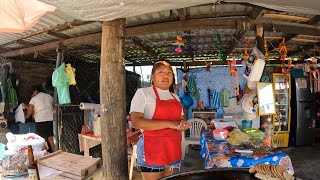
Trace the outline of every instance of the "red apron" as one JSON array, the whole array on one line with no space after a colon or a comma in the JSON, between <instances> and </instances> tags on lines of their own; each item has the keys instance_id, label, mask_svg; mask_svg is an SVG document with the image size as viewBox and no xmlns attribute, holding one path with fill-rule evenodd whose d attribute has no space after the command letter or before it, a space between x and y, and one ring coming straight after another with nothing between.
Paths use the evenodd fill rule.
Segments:
<instances>
[{"instance_id":1,"label":"red apron","mask_svg":"<svg viewBox=\"0 0 320 180\"><path fill-rule=\"evenodd\" d=\"M181 158L181 141L182 139L180 131L173 129L169 128L165 129L150 131L143 131L144 139L144 150L145 154L146 164L152 165L156 165L161 166L170 164L182 159ZM159 120L164 120L181 121L181 117L182 107L179 101L171 94L174 99L166 100L160 100L157 90L153 85L153 89L156 96L156 102L155 111L152 119Z\"/></svg>"}]
</instances>

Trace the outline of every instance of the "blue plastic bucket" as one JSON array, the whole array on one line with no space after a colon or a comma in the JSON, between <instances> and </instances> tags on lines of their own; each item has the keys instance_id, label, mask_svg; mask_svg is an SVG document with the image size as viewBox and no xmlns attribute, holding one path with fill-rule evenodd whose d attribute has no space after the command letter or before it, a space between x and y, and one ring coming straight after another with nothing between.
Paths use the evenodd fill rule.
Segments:
<instances>
[{"instance_id":1,"label":"blue plastic bucket","mask_svg":"<svg viewBox=\"0 0 320 180\"><path fill-rule=\"evenodd\" d=\"M5 149L5 145L0 143L0 159L1 159L6 157L4 153Z\"/></svg>"},{"instance_id":2,"label":"blue plastic bucket","mask_svg":"<svg viewBox=\"0 0 320 180\"><path fill-rule=\"evenodd\" d=\"M252 128L252 121L250 120L242 120L242 129L245 129Z\"/></svg>"}]
</instances>

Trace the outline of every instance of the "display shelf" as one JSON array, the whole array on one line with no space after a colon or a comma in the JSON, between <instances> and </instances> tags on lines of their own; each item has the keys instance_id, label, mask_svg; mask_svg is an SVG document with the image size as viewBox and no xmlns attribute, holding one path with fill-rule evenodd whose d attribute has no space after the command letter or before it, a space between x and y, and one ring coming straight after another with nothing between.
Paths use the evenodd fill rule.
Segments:
<instances>
[{"instance_id":1,"label":"display shelf","mask_svg":"<svg viewBox=\"0 0 320 180\"><path fill-rule=\"evenodd\" d=\"M276 115L273 116L273 121L275 133L276 131L277 133L280 127L280 133L289 133L290 131L290 98L291 94L290 89L290 74L286 74L274 73L273 76L273 83L275 96L276 108Z\"/></svg>"}]
</instances>

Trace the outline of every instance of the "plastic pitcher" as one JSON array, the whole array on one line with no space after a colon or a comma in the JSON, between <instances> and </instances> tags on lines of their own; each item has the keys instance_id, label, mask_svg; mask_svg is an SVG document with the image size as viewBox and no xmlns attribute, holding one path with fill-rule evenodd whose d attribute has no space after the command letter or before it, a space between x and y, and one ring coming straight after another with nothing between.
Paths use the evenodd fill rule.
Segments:
<instances>
[{"instance_id":1,"label":"plastic pitcher","mask_svg":"<svg viewBox=\"0 0 320 180\"><path fill-rule=\"evenodd\" d=\"M0 159L1 159L6 157L4 153L5 151L5 145L0 143Z\"/></svg>"},{"instance_id":2,"label":"plastic pitcher","mask_svg":"<svg viewBox=\"0 0 320 180\"><path fill-rule=\"evenodd\" d=\"M252 128L252 121L250 120L242 120L242 129L245 129Z\"/></svg>"}]
</instances>

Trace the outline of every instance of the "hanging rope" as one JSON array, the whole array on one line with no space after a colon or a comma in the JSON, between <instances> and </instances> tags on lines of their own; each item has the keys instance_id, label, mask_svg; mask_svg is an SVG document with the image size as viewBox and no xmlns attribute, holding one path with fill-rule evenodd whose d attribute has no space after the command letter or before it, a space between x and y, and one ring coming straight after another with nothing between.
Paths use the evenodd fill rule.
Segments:
<instances>
[{"instance_id":1,"label":"hanging rope","mask_svg":"<svg viewBox=\"0 0 320 180\"><path fill-rule=\"evenodd\" d=\"M287 89L287 78L288 78L286 74L287 74L287 70L285 62L287 55L287 49L285 43L285 38L283 38L281 43L279 45L279 49L280 59L282 62L282 71L284 75L284 85L286 91Z\"/></svg>"},{"instance_id":2,"label":"hanging rope","mask_svg":"<svg viewBox=\"0 0 320 180\"><path fill-rule=\"evenodd\" d=\"M267 42L265 39L264 42L265 55L267 62L267 64L270 64L269 52Z\"/></svg>"},{"instance_id":3,"label":"hanging rope","mask_svg":"<svg viewBox=\"0 0 320 180\"><path fill-rule=\"evenodd\" d=\"M239 94L239 79L237 70L236 65L236 61L235 56L233 56L233 60L231 61L232 62L228 61L228 68L230 76L230 97L234 96L233 95L232 77L233 75L234 77L234 81L235 81L234 83L236 91L236 96L240 95Z\"/></svg>"},{"instance_id":4,"label":"hanging rope","mask_svg":"<svg viewBox=\"0 0 320 180\"><path fill-rule=\"evenodd\" d=\"M242 57L243 59L247 61L249 59L250 55L247 51L248 48L249 50L251 45L250 44L250 39L251 38L247 37L247 48L245 48L245 52Z\"/></svg>"}]
</instances>

